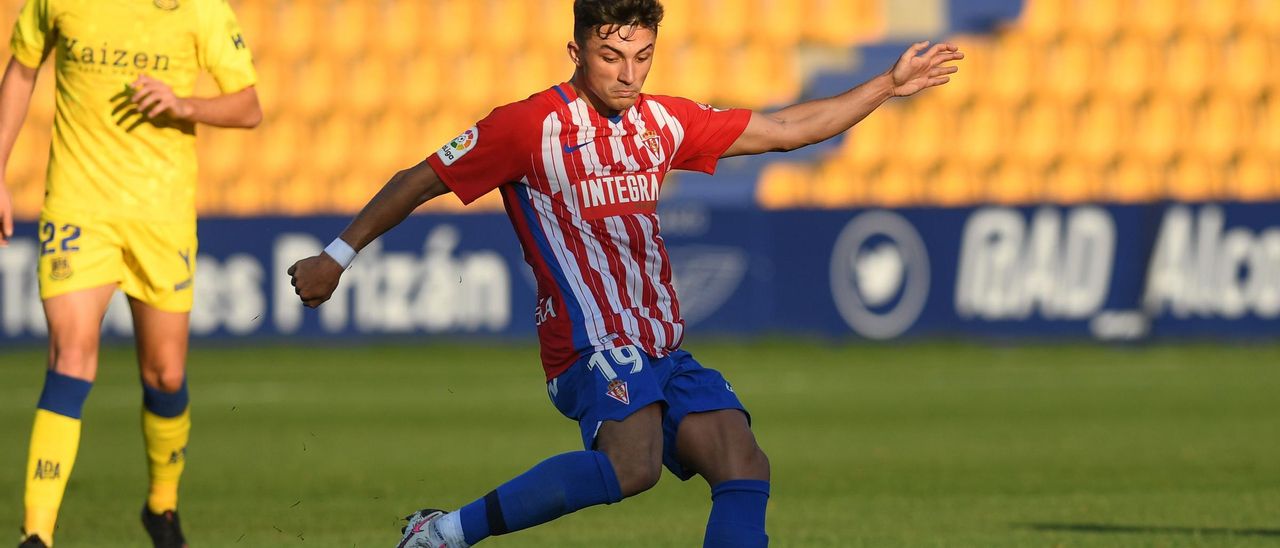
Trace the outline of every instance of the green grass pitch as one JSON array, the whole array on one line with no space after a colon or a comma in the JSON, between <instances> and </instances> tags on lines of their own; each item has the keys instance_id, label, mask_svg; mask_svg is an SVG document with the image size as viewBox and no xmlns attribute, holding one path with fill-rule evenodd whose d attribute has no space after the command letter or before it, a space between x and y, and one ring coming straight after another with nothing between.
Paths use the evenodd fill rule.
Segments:
<instances>
[{"instance_id":1,"label":"green grass pitch","mask_svg":"<svg viewBox=\"0 0 1280 548\"><path fill-rule=\"evenodd\" d=\"M711 342L688 347L704 364L723 370L754 415L756 432L774 467L768 527L774 547L1076 547L1273 546L1280 543L1280 346L1022 346L1005 348L947 343L835 346L770 340L752 343ZM408 344L353 347L196 347L189 362L195 426L182 493L182 513L189 538L195 547L388 547L397 541L401 515L427 505L456 508L551 454L580 449L576 427L556 412L545 395L535 348L529 346ZM139 430L140 392L131 350L105 350L99 377L87 405L79 457L61 515L58 547L144 546L137 515L145 494L145 466ZM484 543L498 547L699 547L709 502L707 486L698 479L683 483L666 474L656 489L616 505L588 509L553 523ZM0 531L17 532L29 423L43 376L43 351L0 349Z\"/></svg>"}]
</instances>

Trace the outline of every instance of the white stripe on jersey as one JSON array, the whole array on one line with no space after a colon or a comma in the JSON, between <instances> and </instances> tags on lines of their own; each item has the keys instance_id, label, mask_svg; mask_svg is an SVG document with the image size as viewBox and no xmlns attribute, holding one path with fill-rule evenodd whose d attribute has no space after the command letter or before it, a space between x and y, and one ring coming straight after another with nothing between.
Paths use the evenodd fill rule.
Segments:
<instances>
[{"instance_id":1,"label":"white stripe on jersey","mask_svg":"<svg viewBox=\"0 0 1280 548\"><path fill-rule=\"evenodd\" d=\"M614 273L608 261L608 256L599 239L595 237L589 221L577 219L582 241L587 251L587 257L590 267L599 273L604 284L605 296L622 321L622 327L624 331L639 338L639 327L632 315L627 312L621 301L621 291L618 285L619 273ZM577 150L581 161L577 163L583 167L585 175L608 175L609 171L601 162L594 143ZM583 128L592 126L583 102L579 101L569 105L574 124L579 126L579 138L585 133ZM632 300L632 305L638 307L642 302L635 295L628 292ZM620 254L616 257L625 265L626 259L625 254ZM612 233L613 238L616 242L617 233ZM594 136L596 132L593 128L590 134Z\"/></svg>"},{"instance_id":2,"label":"white stripe on jersey","mask_svg":"<svg viewBox=\"0 0 1280 548\"><path fill-rule=\"evenodd\" d=\"M567 236L561 228L554 212L551 197L526 183L531 203L538 215L539 220L556 260L565 276L583 313L584 328L591 343L599 349L599 343L607 334L603 321L603 314L594 298L572 253L566 246ZM569 180L564 171L561 143L559 137L562 126L553 112L544 121L544 140L542 157L550 189L563 198L574 195L573 189L565 188Z\"/></svg>"}]
</instances>

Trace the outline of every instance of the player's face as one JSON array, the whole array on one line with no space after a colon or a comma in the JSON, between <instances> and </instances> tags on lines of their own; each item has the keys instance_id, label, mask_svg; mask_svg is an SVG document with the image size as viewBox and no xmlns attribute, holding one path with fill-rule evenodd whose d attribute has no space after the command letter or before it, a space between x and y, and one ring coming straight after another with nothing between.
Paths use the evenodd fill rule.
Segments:
<instances>
[{"instance_id":1,"label":"player's face","mask_svg":"<svg viewBox=\"0 0 1280 548\"><path fill-rule=\"evenodd\" d=\"M623 26L614 28L603 38L596 32L589 33L585 44L569 43L569 54L577 66L574 82L580 93L585 93L595 108L605 114L612 115L630 108L638 98L651 66L655 47L656 33L651 29L644 27Z\"/></svg>"}]
</instances>

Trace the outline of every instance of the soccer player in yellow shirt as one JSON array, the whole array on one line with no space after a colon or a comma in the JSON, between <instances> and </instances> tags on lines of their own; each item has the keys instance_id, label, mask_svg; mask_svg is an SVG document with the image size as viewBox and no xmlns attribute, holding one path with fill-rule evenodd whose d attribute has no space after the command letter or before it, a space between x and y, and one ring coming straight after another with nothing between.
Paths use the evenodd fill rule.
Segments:
<instances>
[{"instance_id":1,"label":"soccer player in yellow shirt","mask_svg":"<svg viewBox=\"0 0 1280 548\"><path fill-rule=\"evenodd\" d=\"M36 412L27 466L22 547L52 546L56 518L79 445L81 411L96 373L101 319L117 287L127 294L133 318L143 390L142 422L151 481L142 514L143 524L157 547L185 546L177 514L178 487L190 428L185 365L197 243L194 198L196 174L196 124L251 128L262 120L251 56L227 0L27 0L12 33L12 57L0 85L0 166L6 165L29 104L38 68L52 53L56 58L57 99L45 200L38 225L40 290L49 329L50 351L47 374ZM13 236L12 205L0 173L0 248ZM200 69L210 72L222 94L208 98L191 97Z\"/></svg>"}]
</instances>

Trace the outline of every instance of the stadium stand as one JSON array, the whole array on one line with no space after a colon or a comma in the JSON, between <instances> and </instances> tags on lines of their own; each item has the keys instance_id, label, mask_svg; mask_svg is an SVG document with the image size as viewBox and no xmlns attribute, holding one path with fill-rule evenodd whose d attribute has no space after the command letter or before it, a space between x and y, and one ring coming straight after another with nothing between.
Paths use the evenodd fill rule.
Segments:
<instances>
[{"instance_id":1,"label":"stadium stand","mask_svg":"<svg viewBox=\"0 0 1280 548\"><path fill-rule=\"evenodd\" d=\"M668 197L754 207L947 206L989 202L1005 204L1180 200L1268 200L1280 197L1280 40L1280 7L1272 0L1027 0L681 0L667 0L660 55L646 87L650 92L682 95L717 104L761 109L841 91L889 65L908 41L947 38L969 53L953 83L908 102L890 103L842 139L779 159L774 155L724 162L716 178L682 174L668 183ZM415 163L498 104L517 100L571 74L561 51L571 32L571 0L232 0L256 59L266 120L256 132L201 129L199 210L204 216L352 213L396 170ZM21 220L38 215L53 108L51 67L46 66L6 176ZM0 25L9 30L22 0L0 0ZM458 210L455 200L437 200L427 210ZM467 211L500 209L495 195ZM217 89L205 78L200 93Z\"/></svg>"}]
</instances>

